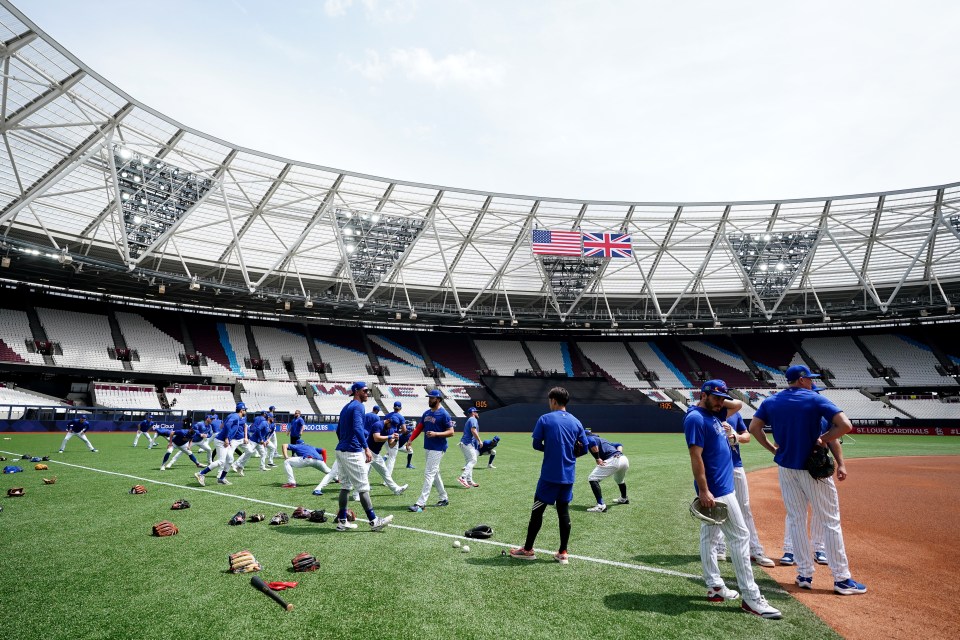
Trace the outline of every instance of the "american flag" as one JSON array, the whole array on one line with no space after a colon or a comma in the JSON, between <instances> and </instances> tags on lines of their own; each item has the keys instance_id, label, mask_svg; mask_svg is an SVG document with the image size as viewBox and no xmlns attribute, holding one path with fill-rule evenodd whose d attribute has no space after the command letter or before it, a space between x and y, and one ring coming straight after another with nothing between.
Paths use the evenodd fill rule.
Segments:
<instances>
[{"instance_id":1,"label":"american flag","mask_svg":"<svg viewBox=\"0 0 960 640\"><path fill-rule=\"evenodd\" d=\"M631 236L626 234L605 232L599 233L585 233L583 235L583 256L588 257L615 258L628 258L632 256L632 249Z\"/></svg>"},{"instance_id":2,"label":"american flag","mask_svg":"<svg viewBox=\"0 0 960 640\"><path fill-rule=\"evenodd\" d=\"M537 229L532 231L532 247L534 255L580 256L582 251L581 246L582 236L581 232L541 230Z\"/></svg>"}]
</instances>

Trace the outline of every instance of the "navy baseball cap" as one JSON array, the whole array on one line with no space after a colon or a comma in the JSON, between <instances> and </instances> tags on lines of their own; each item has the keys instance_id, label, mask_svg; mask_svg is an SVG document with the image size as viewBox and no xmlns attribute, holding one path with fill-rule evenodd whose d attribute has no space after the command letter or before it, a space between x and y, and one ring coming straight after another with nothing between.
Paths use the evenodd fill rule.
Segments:
<instances>
[{"instance_id":1,"label":"navy baseball cap","mask_svg":"<svg viewBox=\"0 0 960 640\"><path fill-rule=\"evenodd\" d=\"M236 405L236 411L243 410L247 408L244 402L238 402Z\"/></svg>"},{"instance_id":2,"label":"navy baseball cap","mask_svg":"<svg viewBox=\"0 0 960 640\"><path fill-rule=\"evenodd\" d=\"M433 389L435 390L432 390L427 393L427 397L443 398L441 392L437 389Z\"/></svg>"},{"instance_id":3,"label":"navy baseball cap","mask_svg":"<svg viewBox=\"0 0 960 640\"><path fill-rule=\"evenodd\" d=\"M272 412L276 410L276 407L271 405L268 410Z\"/></svg>"},{"instance_id":4,"label":"navy baseball cap","mask_svg":"<svg viewBox=\"0 0 960 640\"><path fill-rule=\"evenodd\" d=\"M818 393L826 389L826 387L819 386L815 384L811 386L811 391L818 392Z\"/></svg>"},{"instance_id":5,"label":"navy baseball cap","mask_svg":"<svg viewBox=\"0 0 960 640\"><path fill-rule=\"evenodd\" d=\"M402 408L402 403L399 401L397 401L393 403L393 407L396 408Z\"/></svg>"},{"instance_id":6,"label":"navy baseball cap","mask_svg":"<svg viewBox=\"0 0 960 640\"><path fill-rule=\"evenodd\" d=\"M367 384L363 381L357 381L352 384L350 388L351 393L355 392L359 390L367 388Z\"/></svg>"},{"instance_id":7,"label":"navy baseball cap","mask_svg":"<svg viewBox=\"0 0 960 640\"><path fill-rule=\"evenodd\" d=\"M493 440L499 442L500 438L499 436L494 436Z\"/></svg>"},{"instance_id":8,"label":"navy baseball cap","mask_svg":"<svg viewBox=\"0 0 960 640\"><path fill-rule=\"evenodd\" d=\"M381 408L377 405L375 405L372 410L373 413L379 413L380 409Z\"/></svg>"},{"instance_id":9,"label":"navy baseball cap","mask_svg":"<svg viewBox=\"0 0 960 640\"><path fill-rule=\"evenodd\" d=\"M732 399L732 396L729 395L726 383L723 380L716 379L710 380L704 383L701 388L701 392L713 395L726 399Z\"/></svg>"},{"instance_id":10,"label":"navy baseball cap","mask_svg":"<svg viewBox=\"0 0 960 640\"><path fill-rule=\"evenodd\" d=\"M809 368L803 365L795 365L788 368L785 373L787 381L791 383L796 381L801 378L821 378L820 374L812 374Z\"/></svg>"},{"instance_id":11,"label":"navy baseball cap","mask_svg":"<svg viewBox=\"0 0 960 640\"><path fill-rule=\"evenodd\" d=\"M153 415L148 413L145 417L149 419L150 419L154 416Z\"/></svg>"},{"instance_id":12,"label":"navy baseball cap","mask_svg":"<svg viewBox=\"0 0 960 640\"><path fill-rule=\"evenodd\" d=\"M478 413L478 409L474 406L470 406L468 410L468 413Z\"/></svg>"}]
</instances>

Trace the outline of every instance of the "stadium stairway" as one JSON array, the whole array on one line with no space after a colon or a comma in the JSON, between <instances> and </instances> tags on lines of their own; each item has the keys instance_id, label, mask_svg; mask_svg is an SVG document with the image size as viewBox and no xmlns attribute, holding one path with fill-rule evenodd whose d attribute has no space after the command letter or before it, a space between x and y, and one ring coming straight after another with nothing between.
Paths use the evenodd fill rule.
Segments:
<instances>
[{"instance_id":1,"label":"stadium stairway","mask_svg":"<svg viewBox=\"0 0 960 640\"><path fill-rule=\"evenodd\" d=\"M247 322L243 324L248 346L250 357L262 361L262 359L253 334L251 325ZM257 368L256 372L258 380L265 380L266 378L262 368ZM270 363L271 367L275 366L274 363ZM282 363L276 363L278 364L282 366Z\"/></svg>"},{"instance_id":2,"label":"stadium stairway","mask_svg":"<svg viewBox=\"0 0 960 640\"><path fill-rule=\"evenodd\" d=\"M864 342L854 333L851 337L858 348L863 354L875 372L879 372L887 367L872 353ZM899 386L892 376L885 378L877 378L887 386Z\"/></svg>"},{"instance_id":3,"label":"stadium stairway","mask_svg":"<svg viewBox=\"0 0 960 640\"><path fill-rule=\"evenodd\" d=\"M790 335L789 339L796 352L800 354L802 358L809 368L822 371L822 367L817 363L803 347L801 341L797 340L794 336ZM823 385L827 387L835 387L828 376L821 377L821 380Z\"/></svg>"},{"instance_id":4,"label":"stadium stairway","mask_svg":"<svg viewBox=\"0 0 960 640\"><path fill-rule=\"evenodd\" d=\"M540 366L537 362L533 354L524 340L520 340L521 347L529 362L532 370L536 371L544 369Z\"/></svg>"},{"instance_id":5,"label":"stadium stairway","mask_svg":"<svg viewBox=\"0 0 960 640\"><path fill-rule=\"evenodd\" d=\"M360 331L364 347L373 371L379 370L380 364L369 338L369 337L365 329L361 328ZM379 383L386 384L386 379L382 374L377 376Z\"/></svg>"},{"instance_id":6,"label":"stadium stairway","mask_svg":"<svg viewBox=\"0 0 960 640\"><path fill-rule=\"evenodd\" d=\"M321 415L319 408L314 399L316 393L315 389L312 384L306 383L303 387L307 401L312 410L315 415Z\"/></svg>"},{"instance_id":7,"label":"stadium stairway","mask_svg":"<svg viewBox=\"0 0 960 640\"><path fill-rule=\"evenodd\" d=\"M637 371L641 374L647 374L649 372L643 364L639 357L630 345L628 341L623 341L626 351L629 355L637 368ZM648 380L652 388L658 388L655 381L651 380Z\"/></svg>"},{"instance_id":8,"label":"stadium stairway","mask_svg":"<svg viewBox=\"0 0 960 640\"><path fill-rule=\"evenodd\" d=\"M31 331L34 341L47 342L49 339L41 322L34 306L27 304L24 310L27 315ZM48 366L56 366L56 363L52 355L43 355L44 364Z\"/></svg>"},{"instance_id":9,"label":"stadium stairway","mask_svg":"<svg viewBox=\"0 0 960 640\"><path fill-rule=\"evenodd\" d=\"M414 334L419 355L422 357L427 368L431 370L436 370L439 375L439 370L430 357L420 336L419 331ZM441 385L441 379L435 375L434 380L437 385Z\"/></svg>"},{"instance_id":10,"label":"stadium stairway","mask_svg":"<svg viewBox=\"0 0 960 640\"><path fill-rule=\"evenodd\" d=\"M129 348L120 328L116 315L112 308L107 311L107 318L115 348L125 350ZM122 360L122 365L125 370L132 370L133 368L131 362L127 360Z\"/></svg>"},{"instance_id":11,"label":"stadium stairway","mask_svg":"<svg viewBox=\"0 0 960 640\"><path fill-rule=\"evenodd\" d=\"M311 334L309 326L305 323L301 325L303 328L303 332L307 342L312 364L322 362L322 358L319 353L314 339ZM319 378L321 382L326 382L327 379L324 371L313 370L314 372ZM312 397L310 393L307 393L308 397ZM311 405L313 404L311 399Z\"/></svg>"},{"instance_id":12,"label":"stadium stairway","mask_svg":"<svg viewBox=\"0 0 960 640\"><path fill-rule=\"evenodd\" d=\"M474 340L472 336L468 335L466 337L475 358L481 369L486 370L490 369L485 361L476 345Z\"/></svg>"},{"instance_id":13,"label":"stadium stairway","mask_svg":"<svg viewBox=\"0 0 960 640\"><path fill-rule=\"evenodd\" d=\"M185 350L185 355L196 356L196 350L185 318L183 314L179 314L179 320L181 333L180 337ZM194 375L203 375L199 365L193 365L192 367Z\"/></svg>"},{"instance_id":14,"label":"stadium stairway","mask_svg":"<svg viewBox=\"0 0 960 640\"><path fill-rule=\"evenodd\" d=\"M585 355L577 342L571 339L568 343L575 374L580 373L586 373L588 374L596 372L590 360Z\"/></svg>"}]
</instances>

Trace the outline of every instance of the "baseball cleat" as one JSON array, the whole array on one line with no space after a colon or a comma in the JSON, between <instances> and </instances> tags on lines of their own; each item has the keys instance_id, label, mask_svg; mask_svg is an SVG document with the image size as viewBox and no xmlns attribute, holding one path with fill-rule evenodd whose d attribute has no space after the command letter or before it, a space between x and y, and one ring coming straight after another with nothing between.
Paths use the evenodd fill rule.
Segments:
<instances>
[{"instance_id":1,"label":"baseball cleat","mask_svg":"<svg viewBox=\"0 0 960 640\"><path fill-rule=\"evenodd\" d=\"M442 499L444 500L439 500L436 505L438 507L445 507L449 505L449 501L446 499Z\"/></svg>"},{"instance_id":2,"label":"baseball cleat","mask_svg":"<svg viewBox=\"0 0 960 640\"><path fill-rule=\"evenodd\" d=\"M458 476L457 480L462 487L466 488L470 488L470 486L467 480L461 476Z\"/></svg>"},{"instance_id":3,"label":"baseball cleat","mask_svg":"<svg viewBox=\"0 0 960 640\"><path fill-rule=\"evenodd\" d=\"M409 485L408 484L404 484L404 485L399 486L397 490L394 493L394 495L400 495L407 489Z\"/></svg>"},{"instance_id":4,"label":"baseball cleat","mask_svg":"<svg viewBox=\"0 0 960 640\"><path fill-rule=\"evenodd\" d=\"M468 481L471 488L478 488L480 485L471 480L469 481Z\"/></svg>"},{"instance_id":5,"label":"baseball cleat","mask_svg":"<svg viewBox=\"0 0 960 640\"><path fill-rule=\"evenodd\" d=\"M800 588L810 590L812 589L812 577L797 576L795 580L796 585Z\"/></svg>"},{"instance_id":6,"label":"baseball cleat","mask_svg":"<svg viewBox=\"0 0 960 640\"><path fill-rule=\"evenodd\" d=\"M724 585L711 587L709 588L707 594L707 598L709 602L722 602L726 600L734 600L739 598L740 594L736 591L728 588Z\"/></svg>"},{"instance_id":7,"label":"baseball cleat","mask_svg":"<svg viewBox=\"0 0 960 640\"><path fill-rule=\"evenodd\" d=\"M613 501L617 504L621 504L625 505L630 503L630 502L628 498L618 498Z\"/></svg>"},{"instance_id":8,"label":"baseball cleat","mask_svg":"<svg viewBox=\"0 0 960 640\"><path fill-rule=\"evenodd\" d=\"M94 453L98 453L99 451L96 449L91 449L90 451Z\"/></svg>"},{"instance_id":9,"label":"baseball cleat","mask_svg":"<svg viewBox=\"0 0 960 640\"><path fill-rule=\"evenodd\" d=\"M203 475L199 472L198 472L194 474L194 475L198 482L201 486L205 486L205 476Z\"/></svg>"},{"instance_id":10,"label":"baseball cleat","mask_svg":"<svg viewBox=\"0 0 960 640\"><path fill-rule=\"evenodd\" d=\"M162 464L159 468L160 471L165 471L166 469L167 468L163 465Z\"/></svg>"},{"instance_id":11,"label":"baseball cleat","mask_svg":"<svg viewBox=\"0 0 960 640\"><path fill-rule=\"evenodd\" d=\"M564 551L562 552L557 552L553 557L555 561L562 565L566 565L569 564L569 557L568 552Z\"/></svg>"},{"instance_id":12,"label":"baseball cleat","mask_svg":"<svg viewBox=\"0 0 960 640\"><path fill-rule=\"evenodd\" d=\"M490 464L486 467L489 469L496 469L497 467L491 464Z\"/></svg>"},{"instance_id":13,"label":"baseball cleat","mask_svg":"<svg viewBox=\"0 0 960 640\"><path fill-rule=\"evenodd\" d=\"M777 609L771 606L761 594L755 599L745 597L741 603L741 608L747 612L768 619L782 619L782 613Z\"/></svg>"},{"instance_id":14,"label":"baseball cleat","mask_svg":"<svg viewBox=\"0 0 960 640\"><path fill-rule=\"evenodd\" d=\"M417 513L423 512L423 506L422 506L418 504L415 504L409 507L408 506L408 511L412 512Z\"/></svg>"},{"instance_id":15,"label":"baseball cleat","mask_svg":"<svg viewBox=\"0 0 960 640\"><path fill-rule=\"evenodd\" d=\"M65 450L62 449L58 450L58 453L64 453L64 451Z\"/></svg>"},{"instance_id":16,"label":"baseball cleat","mask_svg":"<svg viewBox=\"0 0 960 640\"><path fill-rule=\"evenodd\" d=\"M793 553L784 553L780 560L779 559L779 564L783 566L792 566L796 564Z\"/></svg>"},{"instance_id":17,"label":"baseball cleat","mask_svg":"<svg viewBox=\"0 0 960 640\"><path fill-rule=\"evenodd\" d=\"M352 522L345 520L338 520L337 522L336 531L347 531L352 529L356 529L358 525Z\"/></svg>"},{"instance_id":18,"label":"baseball cleat","mask_svg":"<svg viewBox=\"0 0 960 640\"><path fill-rule=\"evenodd\" d=\"M415 469L416 467L412 465L406 465L406 468L409 469Z\"/></svg>"},{"instance_id":19,"label":"baseball cleat","mask_svg":"<svg viewBox=\"0 0 960 640\"><path fill-rule=\"evenodd\" d=\"M236 465L232 467L235 473L241 477L244 477L244 468Z\"/></svg>"},{"instance_id":20,"label":"baseball cleat","mask_svg":"<svg viewBox=\"0 0 960 640\"><path fill-rule=\"evenodd\" d=\"M595 506L587 509L586 512L597 513L602 513L607 510L607 506L604 504L598 504Z\"/></svg>"},{"instance_id":21,"label":"baseball cleat","mask_svg":"<svg viewBox=\"0 0 960 640\"><path fill-rule=\"evenodd\" d=\"M814 554L814 559L817 564L825 565L829 564L827 558L823 551L816 551Z\"/></svg>"},{"instance_id":22,"label":"baseball cleat","mask_svg":"<svg viewBox=\"0 0 960 640\"><path fill-rule=\"evenodd\" d=\"M856 582L851 578L834 583L834 591L841 595L853 595L866 593L867 589L866 585Z\"/></svg>"},{"instance_id":23,"label":"baseball cleat","mask_svg":"<svg viewBox=\"0 0 960 640\"><path fill-rule=\"evenodd\" d=\"M515 549L511 549L509 553L510 557L517 559L524 560L535 560L536 556L534 551L521 548L517 548Z\"/></svg>"},{"instance_id":24,"label":"baseball cleat","mask_svg":"<svg viewBox=\"0 0 960 640\"><path fill-rule=\"evenodd\" d=\"M297 484L293 483L284 483L282 486L282 488L296 488L297 486Z\"/></svg>"},{"instance_id":25,"label":"baseball cleat","mask_svg":"<svg viewBox=\"0 0 960 640\"><path fill-rule=\"evenodd\" d=\"M774 567L775 565L774 561L761 554L762 555L751 556L751 560L760 566L765 567Z\"/></svg>"},{"instance_id":26,"label":"baseball cleat","mask_svg":"<svg viewBox=\"0 0 960 640\"><path fill-rule=\"evenodd\" d=\"M218 479L218 484L225 485L232 485L232 482L228 481L230 480L222 479Z\"/></svg>"},{"instance_id":27,"label":"baseball cleat","mask_svg":"<svg viewBox=\"0 0 960 640\"><path fill-rule=\"evenodd\" d=\"M371 531L381 531L387 527L393 519L393 515L387 515L389 516L375 518L375 520L370 523Z\"/></svg>"},{"instance_id":28,"label":"baseball cleat","mask_svg":"<svg viewBox=\"0 0 960 640\"><path fill-rule=\"evenodd\" d=\"M320 496L324 495L323 491L318 489L316 489L311 493L316 496Z\"/></svg>"}]
</instances>

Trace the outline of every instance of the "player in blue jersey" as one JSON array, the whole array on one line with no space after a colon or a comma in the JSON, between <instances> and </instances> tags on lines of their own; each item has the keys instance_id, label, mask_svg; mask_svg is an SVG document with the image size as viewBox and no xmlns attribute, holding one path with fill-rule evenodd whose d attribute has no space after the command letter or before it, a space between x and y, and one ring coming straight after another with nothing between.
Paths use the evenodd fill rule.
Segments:
<instances>
[{"instance_id":1,"label":"player in blue jersey","mask_svg":"<svg viewBox=\"0 0 960 640\"><path fill-rule=\"evenodd\" d=\"M600 483L605 477L613 476L622 496L614 501L618 504L630 504L627 495L627 487L624 481L629 468L629 461L623 453L623 447L621 443L610 442L597 436L591 436L588 449L596 460L596 465L589 475L588 480L597 502L596 506L587 509L588 512L606 512L607 506L603 500Z\"/></svg>"},{"instance_id":2,"label":"player in blue jersey","mask_svg":"<svg viewBox=\"0 0 960 640\"><path fill-rule=\"evenodd\" d=\"M302 434L305 424L304 420L301 416L301 411L298 409L294 411L294 416L288 426L288 433L290 441L290 444L299 444L303 443Z\"/></svg>"},{"instance_id":3,"label":"player in blue jersey","mask_svg":"<svg viewBox=\"0 0 960 640\"><path fill-rule=\"evenodd\" d=\"M91 443L85 434L89 426L86 415L79 415L67 424L65 437L58 452L63 453L66 445L72 437L76 437L83 441L88 447L91 452L99 452Z\"/></svg>"},{"instance_id":4,"label":"player in blue jersey","mask_svg":"<svg viewBox=\"0 0 960 640\"><path fill-rule=\"evenodd\" d=\"M389 420L385 423L377 419L368 429L368 437L367 444L373 455L371 463L371 468L376 471L383 478L385 486L396 495L400 495L408 488L408 484L398 485L387 470L386 463L380 454L385 444L389 447L395 446L398 438Z\"/></svg>"},{"instance_id":5,"label":"player in blue jersey","mask_svg":"<svg viewBox=\"0 0 960 640\"><path fill-rule=\"evenodd\" d=\"M684 431L694 478L694 488L702 505L709 508L720 502L726 504L728 517L719 527L727 541L737 580L742 593L741 608L745 611L768 619L780 619L782 615L780 611L769 605L755 582L749 556L749 536L735 493L731 443L719 417L724 411L728 415L739 410L743 404L729 395L726 385L722 380L709 380L702 385L700 398L697 405L690 407L684 420ZM708 602L720 602L740 598L739 593L726 587L720 574L714 549L714 534L717 527L701 523L700 552Z\"/></svg>"},{"instance_id":6,"label":"player in blue jersey","mask_svg":"<svg viewBox=\"0 0 960 640\"><path fill-rule=\"evenodd\" d=\"M207 453L207 464L209 465L212 461L213 449L211 444L214 434L212 418L208 415L201 421L194 422L193 429L194 433L192 438L192 442L197 445L198 449Z\"/></svg>"},{"instance_id":7,"label":"player in blue jersey","mask_svg":"<svg viewBox=\"0 0 960 640\"><path fill-rule=\"evenodd\" d=\"M276 467L274 460L278 448L278 444L276 432L275 416L276 406L270 406L268 410L267 422L264 428L265 439L264 440L264 445L266 460L266 466L271 467Z\"/></svg>"},{"instance_id":8,"label":"player in blue jersey","mask_svg":"<svg viewBox=\"0 0 960 640\"><path fill-rule=\"evenodd\" d=\"M284 467L287 477L287 483L283 484L282 488L296 488L297 485L293 470L295 468L312 467L329 474L330 469L326 464L326 451L306 444L301 443L293 445L284 444L282 448L282 455L284 459Z\"/></svg>"},{"instance_id":9,"label":"player in blue jersey","mask_svg":"<svg viewBox=\"0 0 960 640\"><path fill-rule=\"evenodd\" d=\"M532 447L544 454L525 542L521 548L511 549L510 556L517 559L535 560L534 543L542 524L543 515L548 505L555 505L558 515L560 535L560 547L553 559L561 564L568 564L568 545L571 528L569 504L572 500L576 469L575 446L578 442L582 448L586 448L588 441L586 433L580 421L565 410L569 400L569 393L564 387L553 387L548 394L549 413L542 415L535 425L532 436Z\"/></svg>"},{"instance_id":10,"label":"player in blue jersey","mask_svg":"<svg viewBox=\"0 0 960 640\"><path fill-rule=\"evenodd\" d=\"M735 493L745 524L749 533L749 547L751 560L762 567L772 567L776 564L764 554L764 550L758 536L750 502L748 483L740 452L740 445L749 443L751 438L747 426L739 412L734 412L730 414L724 409L719 417L727 435L736 439L731 450L734 468L734 479ZM714 535L715 551L718 559L726 559L726 547L721 530L717 527Z\"/></svg>"},{"instance_id":11,"label":"player in blue jersey","mask_svg":"<svg viewBox=\"0 0 960 640\"><path fill-rule=\"evenodd\" d=\"M468 410L468 418L465 424L463 434L459 443L460 450L464 456L465 464L463 471L457 481L466 488L474 488L480 485L473 480L473 470L479 457L479 450L482 444L479 432L478 412L477 408L472 406Z\"/></svg>"},{"instance_id":12,"label":"player in blue jersey","mask_svg":"<svg viewBox=\"0 0 960 640\"><path fill-rule=\"evenodd\" d=\"M845 414L827 398L813 391L813 380L820 377L803 365L793 365L785 373L789 387L765 399L751 421L750 432L764 448L774 454L774 461L778 464L780 487L789 522L792 541L806 541L807 507L819 512L828 564L833 574L834 591L842 595L864 594L868 587L852 579L844 544L840 520L838 495L832 478L814 479L806 469L806 460L815 447L826 446L852 430L852 424ZM796 582L801 588L811 589L815 564L807 544L797 544L794 549L798 568ZM763 429L768 422L772 427L776 446L769 442ZM826 432L822 432L822 419L831 426Z\"/></svg>"},{"instance_id":13,"label":"player in blue jersey","mask_svg":"<svg viewBox=\"0 0 960 640\"><path fill-rule=\"evenodd\" d=\"M246 411L246 404L240 401L236 406L236 411L228 415L222 423L221 429L215 437L216 460L212 463L194 475L201 486L205 486L205 476L212 470L220 468L218 483L229 485L230 481L226 479L227 473L234 460L234 449L245 441L249 444L248 435L248 427L245 419Z\"/></svg>"},{"instance_id":14,"label":"player in blue jersey","mask_svg":"<svg viewBox=\"0 0 960 640\"><path fill-rule=\"evenodd\" d=\"M160 468L161 471L171 468L182 453L186 453L195 466L199 468L203 466L198 461L191 450L191 446L195 433L194 428L189 419L185 419L182 428L173 430L164 456ZM176 448L176 453L171 456Z\"/></svg>"},{"instance_id":15,"label":"player in blue jersey","mask_svg":"<svg viewBox=\"0 0 960 640\"><path fill-rule=\"evenodd\" d=\"M270 413L267 411L261 411L254 419L252 426L248 430L248 437L250 445L236 462L232 469L241 476L243 476L246 463L255 452L260 454L260 471L267 471L267 456L268 426Z\"/></svg>"},{"instance_id":16,"label":"player in blue jersey","mask_svg":"<svg viewBox=\"0 0 960 640\"><path fill-rule=\"evenodd\" d=\"M338 463L342 481L338 500L337 531L345 531L358 527L347 519L347 507L350 490L359 491L359 500L368 518L372 531L380 531L387 527L394 516L376 517L369 494L368 467L374 455L367 445L364 405L368 397L369 389L365 382L357 381L351 387L352 400L341 410L337 428L338 442L336 447Z\"/></svg>"},{"instance_id":17,"label":"player in blue jersey","mask_svg":"<svg viewBox=\"0 0 960 640\"><path fill-rule=\"evenodd\" d=\"M404 446L409 438L409 430L406 428L404 416L399 412L403 404L399 401L395 401L393 405L393 411L384 416L384 423L394 430L398 437L397 441L393 445L388 444L386 455L385 465L388 473L392 476L396 461L400 448Z\"/></svg>"},{"instance_id":18,"label":"player in blue jersey","mask_svg":"<svg viewBox=\"0 0 960 640\"><path fill-rule=\"evenodd\" d=\"M411 445L421 432L425 434L424 447L426 457L422 492L415 504L409 507L409 511L422 512L433 487L437 487L438 499L437 506L445 506L449 504L448 495L445 489L440 472L440 463L448 445L447 440L454 435L454 431L449 414L441 405L441 392L435 388L427 393L429 409L423 413L421 420L411 435L407 445Z\"/></svg>"},{"instance_id":19,"label":"player in blue jersey","mask_svg":"<svg viewBox=\"0 0 960 640\"><path fill-rule=\"evenodd\" d=\"M500 440L500 436L496 436L490 440L484 440L478 452L478 456L482 456L486 455L489 456L487 467L489 469L496 469L493 463L497 453L496 448Z\"/></svg>"},{"instance_id":20,"label":"player in blue jersey","mask_svg":"<svg viewBox=\"0 0 960 640\"><path fill-rule=\"evenodd\" d=\"M155 424L152 419L153 418L152 414L146 414L145 419L138 424L137 428L137 432L134 440L133 447L137 447L141 435L146 436L148 443L148 450L153 448L155 445L155 437L151 432Z\"/></svg>"}]
</instances>

